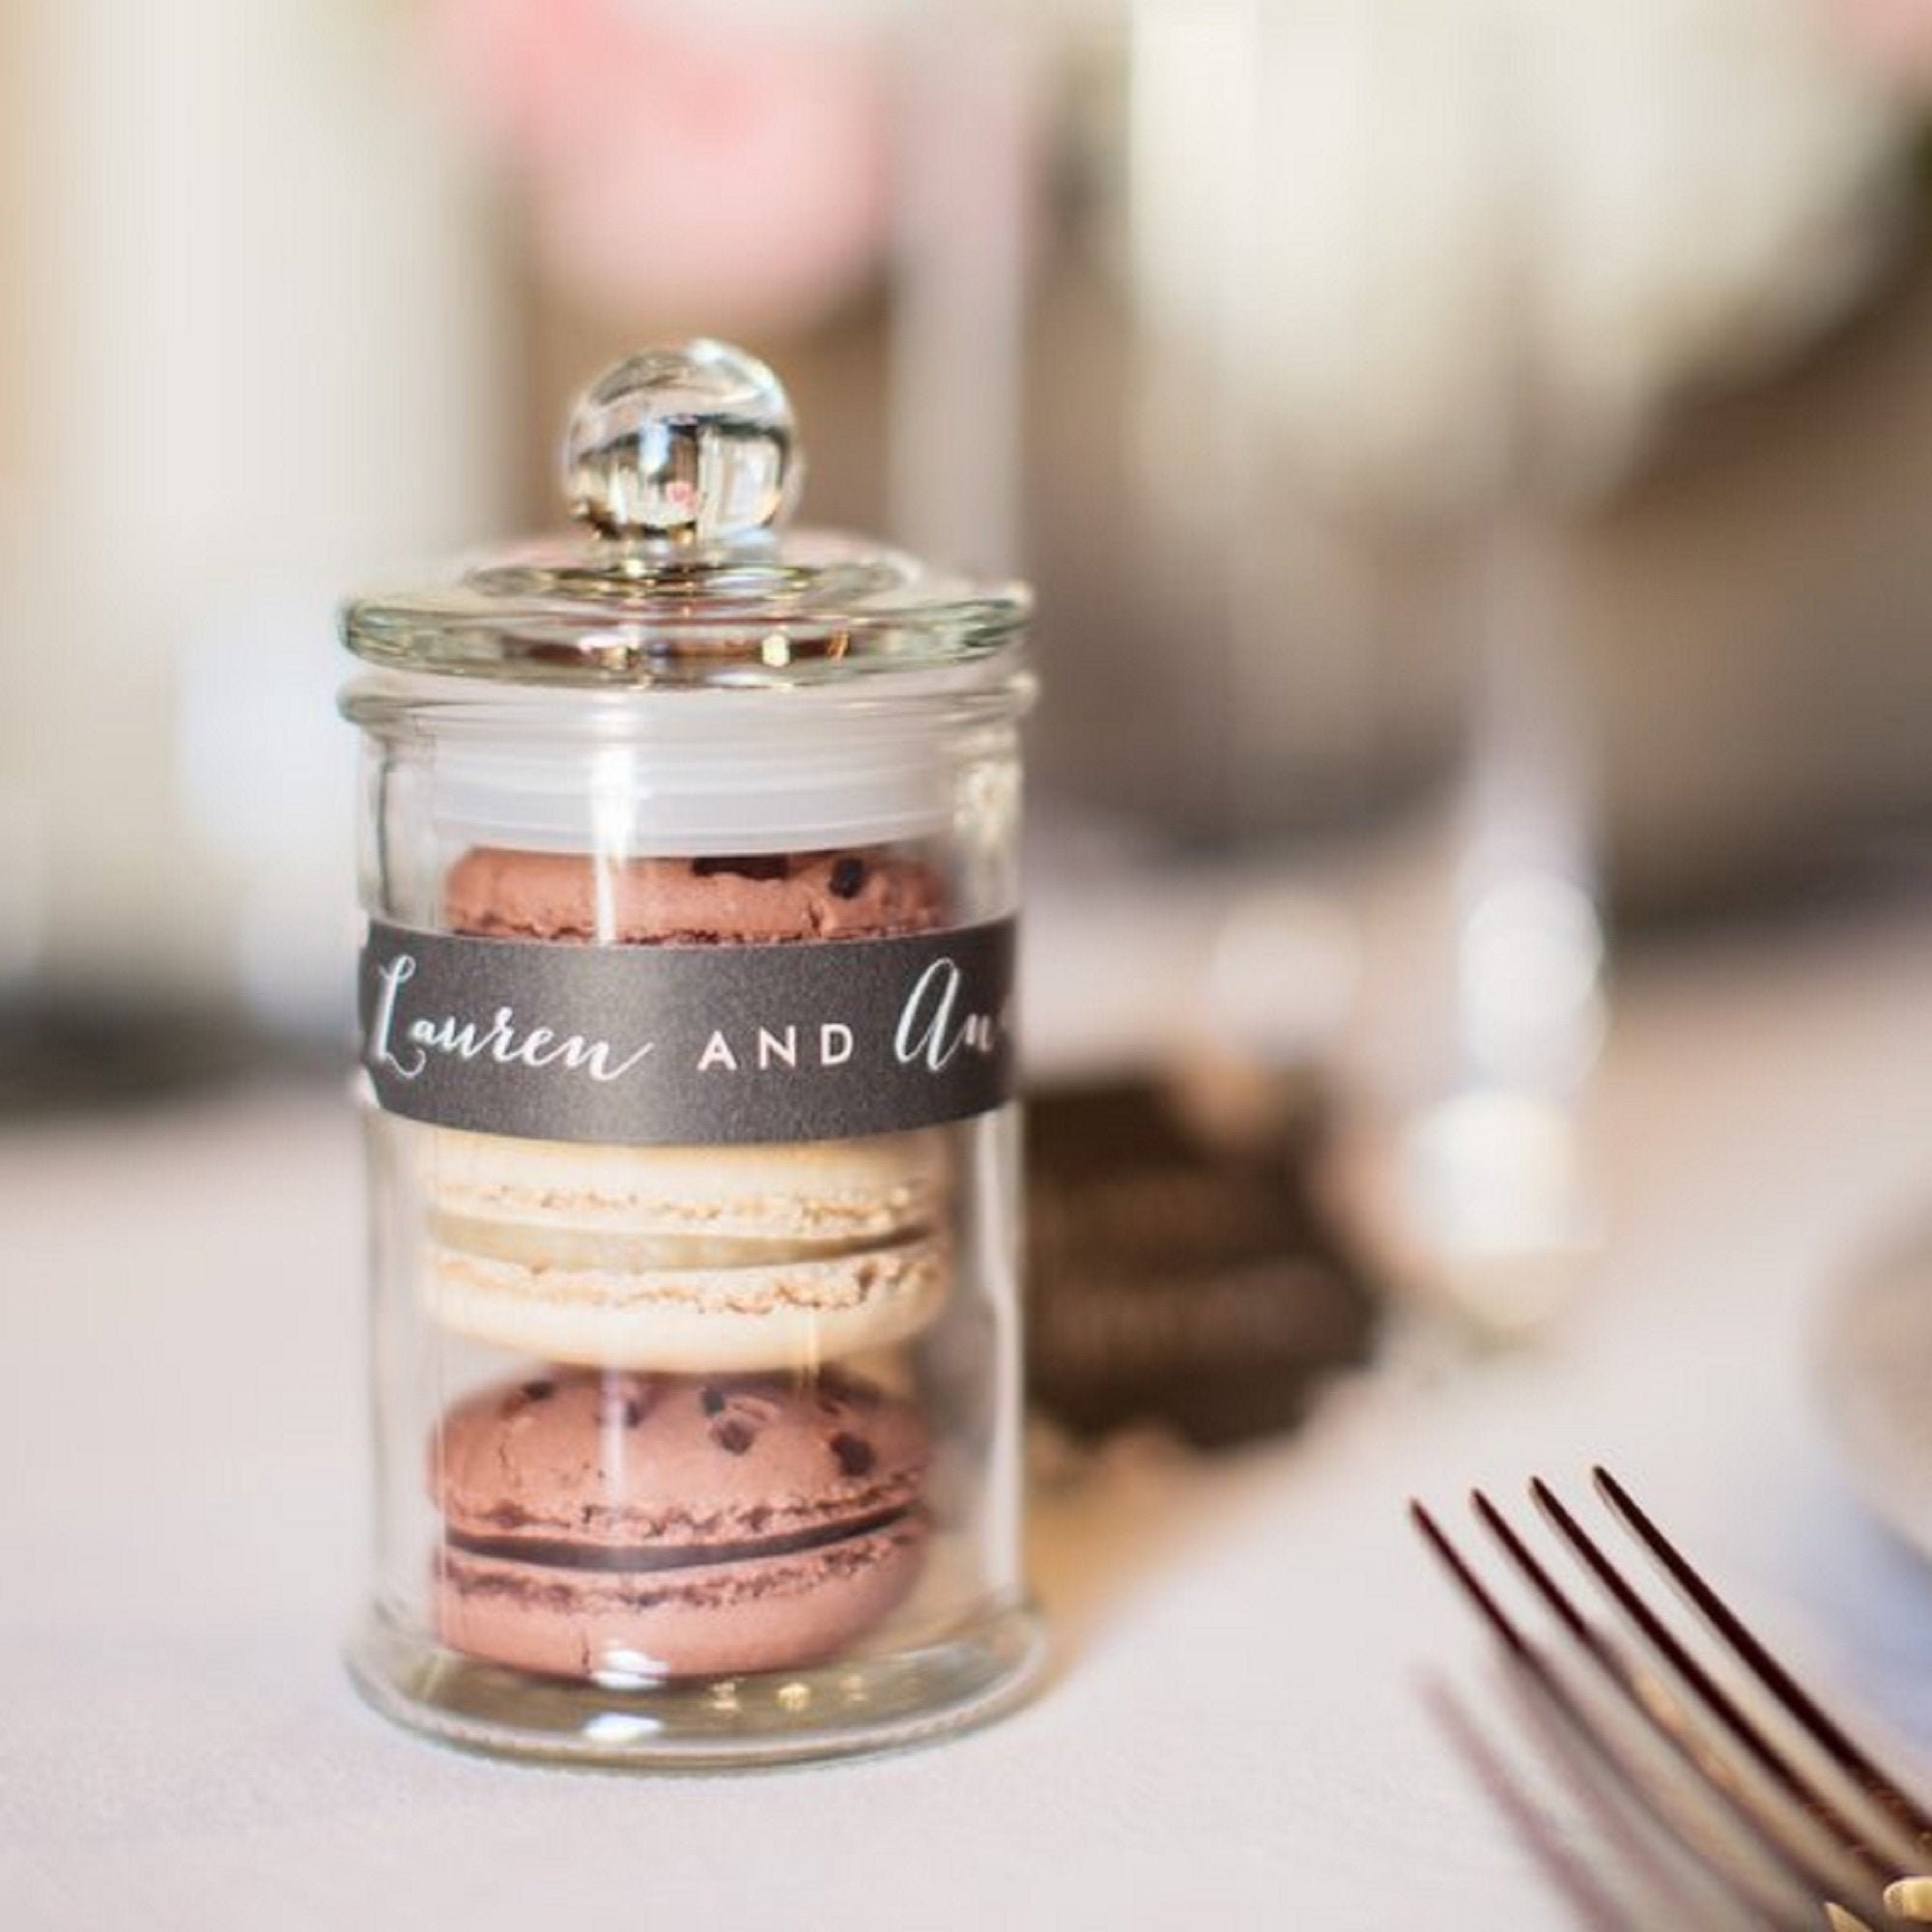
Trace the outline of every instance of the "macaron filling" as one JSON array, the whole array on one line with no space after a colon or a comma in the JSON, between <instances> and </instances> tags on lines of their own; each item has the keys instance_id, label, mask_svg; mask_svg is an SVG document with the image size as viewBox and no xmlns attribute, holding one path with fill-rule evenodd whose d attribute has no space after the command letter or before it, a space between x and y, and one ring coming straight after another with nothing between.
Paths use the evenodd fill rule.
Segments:
<instances>
[{"instance_id":1,"label":"macaron filling","mask_svg":"<svg viewBox=\"0 0 1932 1932\"><path fill-rule=\"evenodd\" d=\"M780 1535L711 1545L668 1546L663 1544L625 1546L576 1543L567 1540L480 1536L451 1529L444 1536L448 1546L465 1553L542 1567L613 1573L655 1573L810 1552L887 1530L918 1514L916 1505L902 1504L841 1522Z\"/></svg>"},{"instance_id":2,"label":"macaron filling","mask_svg":"<svg viewBox=\"0 0 1932 1932\"><path fill-rule=\"evenodd\" d=\"M440 1214L432 1217L432 1233L444 1247L474 1257L519 1264L538 1273L582 1269L619 1272L708 1270L875 1256L888 1265L931 1236L925 1228L904 1229L891 1243L850 1238L810 1240L572 1230L526 1230L510 1224Z\"/></svg>"}]
</instances>

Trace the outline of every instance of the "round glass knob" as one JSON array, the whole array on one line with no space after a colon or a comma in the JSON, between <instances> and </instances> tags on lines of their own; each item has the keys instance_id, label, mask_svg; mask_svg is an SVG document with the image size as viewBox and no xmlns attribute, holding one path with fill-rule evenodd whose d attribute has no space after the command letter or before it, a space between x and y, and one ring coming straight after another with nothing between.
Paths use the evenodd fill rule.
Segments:
<instances>
[{"instance_id":1,"label":"round glass knob","mask_svg":"<svg viewBox=\"0 0 1932 1932\"><path fill-rule=\"evenodd\" d=\"M709 542L746 536L780 521L790 506L800 472L792 412L782 386L764 362L725 344L701 338L675 348L648 350L614 366L584 390L573 410L564 451L565 484L575 514L608 535Z\"/></svg>"}]
</instances>

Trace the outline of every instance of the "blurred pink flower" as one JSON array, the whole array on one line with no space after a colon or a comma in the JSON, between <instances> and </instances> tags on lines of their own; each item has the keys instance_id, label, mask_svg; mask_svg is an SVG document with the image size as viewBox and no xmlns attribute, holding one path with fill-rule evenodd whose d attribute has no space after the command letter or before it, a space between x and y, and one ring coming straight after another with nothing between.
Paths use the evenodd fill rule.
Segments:
<instances>
[{"instance_id":1,"label":"blurred pink flower","mask_svg":"<svg viewBox=\"0 0 1932 1932\"><path fill-rule=\"evenodd\" d=\"M1889 84L1917 97L1932 96L1932 0L1827 0L1832 12L1846 31L1857 52Z\"/></svg>"},{"instance_id":2,"label":"blurred pink flower","mask_svg":"<svg viewBox=\"0 0 1932 1932\"><path fill-rule=\"evenodd\" d=\"M440 64L482 123L506 147L529 190L541 268L584 302L628 318L750 333L808 322L847 296L878 261L888 231L888 115L881 45L862 25L771 9L699 9L653 0L439 0L435 16Z\"/></svg>"}]
</instances>

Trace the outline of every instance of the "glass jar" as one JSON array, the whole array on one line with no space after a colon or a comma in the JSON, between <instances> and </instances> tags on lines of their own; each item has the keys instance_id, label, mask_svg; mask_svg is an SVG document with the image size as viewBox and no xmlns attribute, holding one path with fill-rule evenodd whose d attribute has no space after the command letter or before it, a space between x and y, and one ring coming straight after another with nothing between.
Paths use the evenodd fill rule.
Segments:
<instances>
[{"instance_id":1,"label":"glass jar","mask_svg":"<svg viewBox=\"0 0 1932 1932\"><path fill-rule=\"evenodd\" d=\"M769 369L703 341L619 364L580 400L566 446L566 486L584 533L479 559L453 583L350 603L344 636L366 668L343 696L363 736L359 1087L370 1176L376 1487L374 1598L350 1662L376 1706L443 1739L505 1752L647 1765L777 1761L895 1745L978 1720L1013 1701L1035 1673L1040 1642L1021 1573L1018 1180L1010 1015L1026 593L958 581L843 536L781 530L800 472L788 405Z\"/></svg>"}]
</instances>

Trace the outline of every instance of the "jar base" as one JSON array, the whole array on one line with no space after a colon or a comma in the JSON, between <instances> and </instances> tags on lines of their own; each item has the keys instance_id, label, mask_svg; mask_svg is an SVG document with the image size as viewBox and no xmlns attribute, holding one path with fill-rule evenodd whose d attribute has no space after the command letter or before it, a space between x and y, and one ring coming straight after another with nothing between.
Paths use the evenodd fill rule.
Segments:
<instances>
[{"instance_id":1,"label":"jar base","mask_svg":"<svg viewBox=\"0 0 1932 1932\"><path fill-rule=\"evenodd\" d=\"M749 1769L895 1749L932 1741L990 1720L1019 1705L1038 1684L1046 1654L1041 1621L1030 1603L1003 1606L942 1643L790 1671L631 1687L538 1678L475 1661L373 1611L347 1648L348 1668L360 1694L380 1713L436 1741L481 1753L560 1764L651 1771Z\"/></svg>"}]
</instances>

